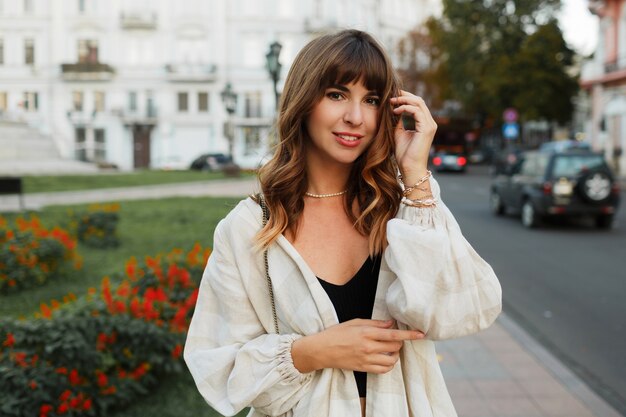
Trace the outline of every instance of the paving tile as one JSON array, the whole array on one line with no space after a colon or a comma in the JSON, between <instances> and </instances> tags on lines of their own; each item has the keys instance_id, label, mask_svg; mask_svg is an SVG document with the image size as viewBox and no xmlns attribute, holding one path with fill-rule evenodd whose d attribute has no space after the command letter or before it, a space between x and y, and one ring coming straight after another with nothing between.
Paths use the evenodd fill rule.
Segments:
<instances>
[{"instance_id":1,"label":"paving tile","mask_svg":"<svg viewBox=\"0 0 626 417\"><path fill-rule=\"evenodd\" d=\"M560 384L552 378L548 379L532 380L524 380L518 381L523 391L533 398L544 398L548 397L555 398L559 397L564 398L570 398L571 394Z\"/></svg>"},{"instance_id":2,"label":"paving tile","mask_svg":"<svg viewBox=\"0 0 626 417\"><path fill-rule=\"evenodd\" d=\"M493 414L499 417L546 417L538 407L530 400L526 398L490 398L487 403Z\"/></svg>"},{"instance_id":3,"label":"paving tile","mask_svg":"<svg viewBox=\"0 0 626 417\"><path fill-rule=\"evenodd\" d=\"M539 409L548 417L594 417L590 410L589 410L583 405L571 396L564 396L561 395L553 397L545 397L537 399L535 401ZM596 416L595 417L604 417L602 416Z\"/></svg>"},{"instance_id":4,"label":"paving tile","mask_svg":"<svg viewBox=\"0 0 626 417\"><path fill-rule=\"evenodd\" d=\"M482 397L487 399L496 398L500 399L529 397L528 395L516 381L506 380L475 380L471 382Z\"/></svg>"},{"instance_id":5,"label":"paving tile","mask_svg":"<svg viewBox=\"0 0 626 417\"><path fill-rule=\"evenodd\" d=\"M477 398L464 397L456 398L453 397L453 402L459 417L504 417L493 413L490 407L483 399Z\"/></svg>"},{"instance_id":6,"label":"paving tile","mask_svg":"<svg viewBox=\"0 0 626 417\"><path fill-rule=\"evenodd\" d=\"M477 390L471 381L466 379L462 380L447 380L446 383L449 392L452 398L459 398L463 397L476 398L482 398Z\"/></svg>"}]
</instances>

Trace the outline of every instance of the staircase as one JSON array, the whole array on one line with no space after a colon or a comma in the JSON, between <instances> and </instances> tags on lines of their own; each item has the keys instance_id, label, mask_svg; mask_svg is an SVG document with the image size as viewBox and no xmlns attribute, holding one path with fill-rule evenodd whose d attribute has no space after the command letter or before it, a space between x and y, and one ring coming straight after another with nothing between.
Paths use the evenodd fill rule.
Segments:
<instances>
[{"instance_id":1,"label":"staircase","mask_svg":"<svg viewBox=\"0 0 626 417\"><path fill-rule=\"evenodd\" d=\"M95 164L62 158L52 138L44 135L24 122L0 120L0 175L18 176L25 175L68 174L83 174L94 173L99 170Z\"/></svg>"}]
</instances>

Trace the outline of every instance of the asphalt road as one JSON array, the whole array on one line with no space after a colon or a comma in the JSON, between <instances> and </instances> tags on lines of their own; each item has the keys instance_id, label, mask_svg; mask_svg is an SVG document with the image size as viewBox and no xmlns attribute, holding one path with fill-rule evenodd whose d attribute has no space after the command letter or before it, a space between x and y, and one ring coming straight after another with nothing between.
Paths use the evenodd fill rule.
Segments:
<instances>
[{"instance_id":1,"label":"asphalt road","mask_svg":"<svg viewBox=\"0 0 626 417\"><path fill-rule=\"evenodd\" d=\"M535 230L525 230L517 216L496 217L489 212L488 199L490 179L484 167L471 167L467 174L436 174L443 191L442 198L454 214L471 244L494 268L502 284L505 312L576 373L593 389L626 416L626 210L623 206L617 214L615 228L610 231L599 231L586 222L554 222ZM622 191L622 201L626 200L626 196Z\"/></svg>"}]
</instances>

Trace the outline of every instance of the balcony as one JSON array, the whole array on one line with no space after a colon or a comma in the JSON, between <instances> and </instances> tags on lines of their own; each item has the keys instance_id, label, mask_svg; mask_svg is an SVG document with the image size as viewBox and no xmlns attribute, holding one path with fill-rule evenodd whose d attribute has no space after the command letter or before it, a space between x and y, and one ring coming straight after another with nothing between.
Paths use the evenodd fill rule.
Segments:
<instances>
[{"instance_id":1,"label":"balcony","mask_svg":"<svg viewBox=\"0 0 626 417\"><path fill-rule=\"evenodd\" d=\"M131 30L155 30L157 27L157 17L156 13L152 12L122 12L120 15L120 24L122 29Z\"/></svg>"},{"instance_id":2,"label":"balcony","mask_svg":"<svg viewBox=\"0 0 626 417\"><path fill-rule=\"evenodd\" d=\"M217 69L215 65L211 64L169 64L165 67L167 74L167 79L171 82L208 82L215 81Z\"/></svg>"},{"instance_id":3,"label":"balcony","mask_svg":"<svg viewBox=\"0 0 626 417\"><path fill-rule=\"evenodd\" d=\"M65 81L111 81L116 72L110 65L98 62L80 62L78 63L73 63L61 64L62 79Z\"/></svg>"},{"instance_id":4,"label":"balcony","mask_svg":"<svg viewBox=\"0 0 626 417\"><path fill-rule=\"evenodd\" d=\"M620 59L616 59L611 61L605 62L604 67L605 73L607 74L619 71L625 69L626 69L626 58L622 58Z\"/></svg>"},{"instance_id":5,"label":"balcony","mask_svg":"<svg viewBox=\"0 0 626 417\"><path fill-rule=\"evenodd\" d=\"M152 105L142 110L116 109L112 111L113 114L121 118L122 122L125 126L136 126L134 125L154 126L158 124L158 112L156 106Z\"/></svg>"}]
</instances>

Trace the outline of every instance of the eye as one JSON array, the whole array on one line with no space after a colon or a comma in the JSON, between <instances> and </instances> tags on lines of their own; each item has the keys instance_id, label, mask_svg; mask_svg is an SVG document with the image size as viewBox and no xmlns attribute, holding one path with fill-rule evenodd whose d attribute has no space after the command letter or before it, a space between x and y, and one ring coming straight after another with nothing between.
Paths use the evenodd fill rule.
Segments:
<instances>
[{"instance_id":1,"label":"eye","mask_svg":"<svg viewBox=\"0 0 626 417\"><path fill-rule=\"evenodd\" d=\"M366 103L377 107L380 105L380 99L377 97L369 97L365 99L365 101Z\"/></svg>"},{"instance_id":2,"label":"eye","mask_svg":"<svg viewBox=\"0 0 626 417\"><path fill-rule=\"evenodd\" d=\"M326 94L326 96L332 100L333 100L337 101L342 99L343 97L342 93L335 91L331 91Z\"/></svg>"}]
</instances>

